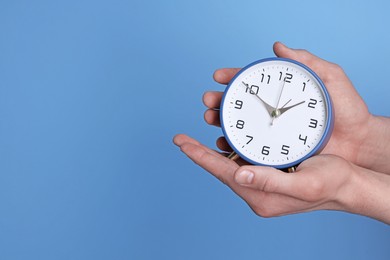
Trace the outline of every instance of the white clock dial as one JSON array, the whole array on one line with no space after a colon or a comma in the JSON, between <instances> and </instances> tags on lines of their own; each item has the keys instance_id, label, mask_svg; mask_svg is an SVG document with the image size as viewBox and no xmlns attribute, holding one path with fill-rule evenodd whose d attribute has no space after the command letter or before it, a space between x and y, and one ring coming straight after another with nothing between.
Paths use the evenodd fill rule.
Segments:
<instances>
[{"instance_id":1,"label":"white clock dial","mask_svg":"<svg viewBox=\"0 0 390 260\"><path fill-rule=\"evenodd\" d=\"M329 113L331 106L329 97L323 85L317 76L306 67L292 61L281 59L269 59L250 65L239 72L229 85L225 92L221 108L221 117L222 127L226 138L235 151L243 158L252 163L274 166L279 168L294 165L304 158L316 152L321 146L330 127Z\"/></svg>"}]
</instances>

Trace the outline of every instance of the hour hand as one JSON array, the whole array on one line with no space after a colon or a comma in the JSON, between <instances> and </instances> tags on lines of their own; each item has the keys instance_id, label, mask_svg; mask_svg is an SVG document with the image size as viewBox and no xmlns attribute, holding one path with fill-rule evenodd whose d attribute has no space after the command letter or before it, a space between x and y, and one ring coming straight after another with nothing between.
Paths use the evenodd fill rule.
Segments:
<instances>
[{"instance_id":1,"label":"hour hand","mask_svg":"<svg viewBox=\"0 0 390 260\"><path fill-rule=\"evenodd\" d=\"M272 118L272 115L273 111L277 110L276 109L267 103L261 98L253 91L249 87L247 83L243 82L241 83L249 90L250 94L254 95L255 96L262 102L268 113Z\"/></svg>"}]
</instances>

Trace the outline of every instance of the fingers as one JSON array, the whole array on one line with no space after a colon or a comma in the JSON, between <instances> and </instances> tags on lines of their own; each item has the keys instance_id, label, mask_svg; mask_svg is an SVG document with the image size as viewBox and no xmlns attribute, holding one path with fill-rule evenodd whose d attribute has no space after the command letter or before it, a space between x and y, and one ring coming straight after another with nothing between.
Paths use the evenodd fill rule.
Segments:
<instances>
[{"instance_id":1,"label":"fingers","mask_svg":"<svg viewBox=\"0 0 390 260\"><path fill-rule=\"evenodd\" d=\"M324 60L320 58L305 50L293 49L288 47L280 42L276 42L273 46L274 53L278 57L292 59L302 63L312 69L323 81L327 81L331 77L332 77L334 73L338 73L342 71L337 65Z\"/></svg>"},{"instance_id":2,"label":"fingers","mask_svg":"<svg viewBox=\"0 0 390 260\"><path fill-rule=\"evenodd\" d=\"M222 100L223 92L208 91L210 92L206 92L203 96L203 102L205 105L207 107L211 109L218 109L220 108L220 104Z\"/></svg>"},{"instance_id":3,"label":"fingers","mask_svg":"<svg viewBox=\"0 0 390 260\"><path fill-rule=\"evenodd\" d=\"M222 136L218 138L216 142L217 147L222 151L228 152L232 152L233 151L231 147L229 145L225 138L225 137Z\"/></svg>"},{"instance_id":4,"label":"fingers","mask_svg":"<svg viewBox=\"0 0 390 260\"><path fill-rule=\"evenodd\" d=\"M295 50L291 48L287 47L287 46L280 42L275 42L273 46L273 50L276 56L279 57L283 58L287 58L295 60L302 62L303 58L299 56L299 50Z\"/></svg>"},{"instance_id":5,"label":"fingers","mask_svg":"<svg viewBox=\"0 0 390 260\"><path fill-rule=\"evenodd\" d=\"M327 64L327 62L325 61L305 50L294 49L290 48L283 44L279 42L275 42L277 43L274 43L273 48L275 55L279 57L292 59L300 62L308 66L312 65L310 66L316 65L316 63L322 64L323 63Z\"/></svg>"},{"instance_id":6,"label":"fingers","mask_svg":"<svg viewBox=\"0 0 390 260\"><path fill-rule=\"evenodd\" d=\"M200 143L196 140L186 135L182 134L176 134L178 135L174 136L173 141L174 144L180 147L182 145L186 143L191 143L195 145L200 145Z\"/></svg>"},{"instance_id":7,"label":"fingers","mask_svg":"<svg viewBox=\"0 0 390 260\"><path fill-rule=\"evenodd\" d=\"M310 68L324 81L330 80L344 75L343 70L339 66L335 64L322 59L305 50L297 49L293 49L288 47L280 42L275 42L273 46L274 53L277 57L293 59L304 64ZM228 84L231 80L237 73L241 68L223 68L215 71L213 76L215 81L222 84Z\"/></svg>"},{"instance_id":8,"label":"fingers","mask_svg":"<svg viewBox=\"0 0 390 260\"><path fill-rule=\"evenodd\" d=\"M192 160L197 164L212 174L224 183L228 185L233 187L238 185L234 183L233 179L233 175L239 166L233 161L225 157L201 144L197 141L185 135L178 135L174 137L174 143L179 146L182 152L183 152Z\"/></svg>"},{"instance_id":9,"label":"fingers","mask_svg":"<svg viewBox=\"0 0 390 260\"><path fill-rule=\"evenodd\" d=\"M225 69L220 69L215 71L213 77L216 82L223 84L228 84L230 81L240 69L241 68L223 68Z\"/></svg>"},{"instance_id":10,"label":"fingers","mask_svg":"<svg viewBox=\"0 0 390 260\"><path fill-rule=\"evenodd\" d=\"M313 174L309 175L303 174L303 171L298 171L293 174L289 173L286 173L270 167L246 166L247 167L242 167L235 172L234 178L237 183L243 186L254 188L254 189L268 193L276 193L307 201L317 201L322 199L323 191L323 184L320 175Z\"/></svg>"},{"instance_id":11,"label":"fingers","mask_svg":"<svg viewBox=\"0 0 390 260\"><path fill-rule=\"evenodd\" d=\"M240 185L235 182L233 178L234 174L239 167L237 163L208 148L197 141L185 135L177 135L174 139L174 143L180 147L181 151L185 153L191 160L210 173L220 180L222 182L230 187L236 194L242 198L252 207L254 207L256 201L261 199L266 194L263 192L254 190Z\"/></svg>"},{"instance_id":12,"label":"fingers","mask_svg":"<svg viewBox=\"0 0 390 260\"><path fill-rule=\"evenodd\" d=\"M201 144L201 143L194 139L184 134L177 134L173 139L174 144L180 147L188 143L201 147L208 151L208 152L213 154L217 156L221 156L224 157L221 154L216 151L209 148Z\"/></svg>"},{"instance_id":13,"label":"fingers","mask_svg":"<svg viewBox=\"0 0 390 260\"><path fill-rule=\"evenodd\" d=\"M197 164L216 177L222 182L229 186L236 194L243 198L257 215L264 217L268 217L277 216L317 209L323 209L322 203L317 201L313 202L308 202L305 198L304 200L298 199L293 196L289 196L290 192L286 191L300 182L302 178L292 181L292 174L283 173L271 168L255 166L244 166L240 168L238 164L201 144L197 141L185 135L177 135L174 139L174 143L179 146L184 153ZM246 175L242 181L243 176L239 174L245 171L252 171L255 175L250 178ZM265 175L271 176L267 181ZM299 190L298 185L294 189ZM290 178L285 180L286 175ZM303 182L302 186L306 185Z\"/></svg>"},{"instance_id":14,"label":"fingers","mask_svg":"<svg viewBox=\"0 0 390 260\"><path fill-rule=\"evenodd\" d=\"M208 124L220 127L219 109L222 100L223 92L210 91L203 94L203 102L205 106L209 108L204 114L204 119ZM218 82L223 84L227 84L234 76L240 69L236 68L227 68L225 69L220 69L215 71L214 75L214 79Z\"/></svg>"},{"instance_id":15,"label":"fingers","mask_svg":"<svg viewBox=\"0 0 390 260\"><path fill-rule=\"evenodd\" d=\"M219 69L215 71L213 76L215 81L222 84L228 84L230 81L240 69L238 68L222 68L224 69ZM223 93L221 92L215 92L209 91L211 92L206 92L203 97L203 101L204 103L208 108L217 109L219 108L222 99Z\"/></svg>"},{"instance_id":16,"label":"fingers","mask_svg":"<svg viewBox=\"0 0 390 260\"><path fill-rule=\"evenodd\" d=\"M214 110L210 109L209 109L205 111L204 115L204 119L208 124L213 125L219 127L221 126L219 114L219 111Z\"/></svg>"},{"instance_id":17,"label":"fingers","mask_svg":"<svg viewBox=\"0 0 390 260\"><path fill-rule=\"evenodd\" d=\"M240 186L253 189L259 192L271 193L275 193L307 201L315 201L321 198L323 188L321 179L315 178L305 175L300 171L293 174L288 174L270 167L250 166L244 166L240 168L238 164L201 144L197 141L185 135L180 134L174 137L174 143L181 148L184 153L197 164L235 190L238 189L234 187ZM229 149L224 146L228 143L222 144L227 141L221 138L218 141L221 148Z\"/></svg>"},{"instance_id":18,"label":"fingers","mask_svg":"<svg viewBox=\"0 0 390 260\"><path fill-rule=\"evenodd\" d=\"M212 125L220 127L220 123L219 110L215 109L219 109L223 94L222 92L206 92L203 97L203 102L209 109L205 111L204 116L205 121L209 124Z\"/></svg>"}]
</instances>

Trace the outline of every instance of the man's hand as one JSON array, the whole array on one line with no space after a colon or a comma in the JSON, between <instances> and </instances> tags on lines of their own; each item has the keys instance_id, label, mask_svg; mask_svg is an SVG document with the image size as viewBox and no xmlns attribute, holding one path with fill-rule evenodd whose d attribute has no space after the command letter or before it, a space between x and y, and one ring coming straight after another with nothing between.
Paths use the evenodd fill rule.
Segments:
<instances>
[{"instance_id":1,"label":"man's hand","mask_svg":"<svg viewBox=\"0 0 390 260\"><path fill-rule=\"evenodd\" d=\"M296 173L286 173L270 167L254 166L241 166L217 152L208 148L197 141L185 135L176 135L173 142L192 160L232 189L235 193L243 199L257 215L264 217L271 217L323 209L332 210L339 210L369 216L390 224L390 176L367 171L366 169L358 167L339 157L332 155L321 155L315 156L303 162L297 169Z\"/></svg>"},{"instance_id":2,"label":"man's hand","mask_svg":"<svg viewBox=\"0 0 390 260\"><path fill-rule=\"evenodd\" d=\"M225 154L232 151L224 137L217 138L217 146L222 152L217 152L208 148L197 141L185 135L176 135L173 142L190 158L197 164L226 184L237 194L246 201L256 214L264 217L268 217L322 209L341 210L353 213L369 216L390 224L390 174L390 166L388 162L390 158L390 118L376 117L370 114L364 102L358 94L348 78L339 66L321 59L304 50L296 50L288 48L280 43L274 43L274 52L279 57L288 58L299 61L314 70L325 84L333 101L335 113L335 126L331 139L321 154L308 159L299 165L296 172L292 174L282 172L270 167L252 166L241 159L232 162ZM203 97L203 102L208 108L204 115L205 121L211 125L220 126L219 109L223 92L206 92ZM240 69L234 68L217 70L214 74L214 80L222 84L227 84Z\"/></svg>"},{"instance_id":3,"label":"man's hand","mask_svg":"<svg viewBox=\"0 0 390 260\"><path fill-rule=\"evenodd\" d=\"M334 104L335 116L335 127L331 138L322 153L337 155L357 165L390 174L390 164L385 164L390 156L390 151L382 144L388 144L390 141L383 140L387 137L383 123L382 125L378 122L377 118L370 114L365 103L356 91L353 85L340 66L326 61L317 57L305 50L297 50L291 49L282 44L277 42L273 47L275 54L279 57L292 59L300 62L311 68L322 80L328 90ZM211 125L220 126L219 109L223 93L221 92L206 92L203 97L203 102L208 108L204 115L206 122ZM216 82L223 84L228 84L229 82L240 69L236 68L227 68L218 70L214 74L214 78ZM218 139L217 146L224 151L229 151L229 147L223 137ZM390 129L390 121L388 120L386 129ZM379 143L374 141L380 137ZM382 130L377 134L376 132Z\"/></svg>"}]
</instances>

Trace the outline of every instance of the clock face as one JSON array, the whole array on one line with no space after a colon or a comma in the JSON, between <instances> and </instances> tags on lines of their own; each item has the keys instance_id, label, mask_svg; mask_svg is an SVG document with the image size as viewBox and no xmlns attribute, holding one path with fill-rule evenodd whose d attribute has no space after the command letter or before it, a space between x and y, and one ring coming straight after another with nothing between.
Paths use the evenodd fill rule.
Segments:
<instances>
[{"instance_id":1,"label":"clock face","mask_svg":"<svg viewBox=\"0 0 390 260\"><path fill-rule=\"evenodd\" d=\"M221 123L224 134L231 147L244 159L253 164L267 165L279 168L286 168L296 165L305 159L321 150L325 145L332 131L332 105L328 94L321 80L307 67L297 62L291 60L278 58L271 58L254 62L240 71L229 84L225 92L221 106Z\"/></svg>"}]
</instances>

